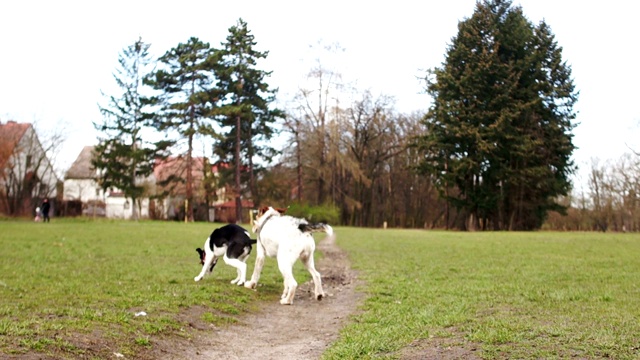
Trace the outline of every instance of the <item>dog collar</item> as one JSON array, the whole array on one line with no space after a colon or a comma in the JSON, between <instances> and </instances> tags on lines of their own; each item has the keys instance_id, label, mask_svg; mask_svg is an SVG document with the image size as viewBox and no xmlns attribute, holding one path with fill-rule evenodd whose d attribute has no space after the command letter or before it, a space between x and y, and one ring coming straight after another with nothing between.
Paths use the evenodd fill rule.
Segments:
<instances>
[{"instance_id":1,"label":"dog collar","mask_svg":"<svg viewBox=\"0 0 640 360\"><path fill-rule=\"evenodd\" d=\"M264 219L264 221L257 227L256 234L258 234L262 231L261 230L263 227L267 222L269 220L274 216L277 214L279 215L279 213L275 212L277 213L272 213Z\"/></svg>"}]
</instances>

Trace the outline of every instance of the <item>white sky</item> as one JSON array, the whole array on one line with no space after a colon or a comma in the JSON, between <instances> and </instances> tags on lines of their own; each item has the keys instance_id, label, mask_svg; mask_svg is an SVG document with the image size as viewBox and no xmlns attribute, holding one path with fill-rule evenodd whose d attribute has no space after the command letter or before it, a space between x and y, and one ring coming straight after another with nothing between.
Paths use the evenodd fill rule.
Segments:
<instances>
[{"instance_id":1,"label":"white sky","mask_svg":"<svg viewBox=\"0 0 640 360\"><path fill-rule=\"evenodd\" d=\"M421 93L424 84L415 78L424 70L441 65L447 46L456 34L458 22L474 12L475 0L424 1L406 0L384 1L190 1L43 1L22 0L0 2L0 117L2 121L37 122L42 126L65 126L69 133L60 154L58 166L65 171L83 147L97 142L92 122L100 119L97 103L103 100L100 92L118 94L112 75L117 65L117 54L140 37L151 46L151 53L157 57L193 35L217 48L240 17L245 20L257 43L256 50L270 51L263 70L274 71L268 83L279 90L279 100L284 101L294 93L313 59L308 46L321 40L325 43L337 42L345 49L342 73L347 80L357 81L359 88L396 97L396 109L407 113L429 108L429 97ZM579 148L573 155L583 172L589 167L591 158L616 159L632 147L640 152L640 80L638 37L640 33L640 1L612 0L605 2L569 0L513 0L522 6L525 14L534 24L545 18L563 51L563 57L570 65L580 97L576 107L579 125L575 130L574 144Z\"/></svg>"}]
</instances>

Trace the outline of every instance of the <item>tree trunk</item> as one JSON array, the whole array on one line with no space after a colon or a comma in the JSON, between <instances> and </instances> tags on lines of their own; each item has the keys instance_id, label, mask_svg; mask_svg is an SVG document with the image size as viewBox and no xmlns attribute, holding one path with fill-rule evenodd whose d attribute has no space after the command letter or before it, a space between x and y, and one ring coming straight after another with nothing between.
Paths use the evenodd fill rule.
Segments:
<instances>
[{"instance_id":1,"label":"tree trunk","mask_svg":"<svg viewBox=\"0 0 640 360\"><path fill-rule=\"evenodd\" d=\"M248 141L248 145L249 147L248 152L248 156L249 176L250 176L249 180L250 198L254 200L255 203L260 203L260 199L256 189L254 176L253 155L252 131L251 126L249 126Z\"/></svg>"},{"instance_id":2,"label":"tree trunk","mask_svg":"<svg viewBox=\"0 0 640 360\"><path fill-rule=\"evenodd\" d=\"M236 117L236 131L235 158L235 189L236 217L236 222L241 223L242 221L242 214L241 191L241 186L240 173L241 167L240 154L241 132L241 118L238 114Z\"/></svg>"},{"instance_id":3,"label":"tree trunk","mask_svg":"<svg viewBox=\"0 0 640 360\"><path fill-rule=\"evenodd\" d=\"M303 196L302 167L302 155L299 130L300 131L299 123L297 123L297 128L295 132L295 139L297 148L296 149L297 173L297 201L302 204Z\"/></svg>"},{"instance_id":4,"label":"tree trunk","mask_svg":"<svg viewBox=\"0 0 640 360\"><path fill-rule=\"evenodd\" d=\"M193 140L193 136L191 133L188 137L188 146L186 166L187 166L186 183L186 197L188 206L187 206L185 214L186 220L190 221L190 222L194 220L193 213L193 202L192 204L193 196L193 178L192 174L193 162L192 156Z\"/></svg>"}]
</instances>

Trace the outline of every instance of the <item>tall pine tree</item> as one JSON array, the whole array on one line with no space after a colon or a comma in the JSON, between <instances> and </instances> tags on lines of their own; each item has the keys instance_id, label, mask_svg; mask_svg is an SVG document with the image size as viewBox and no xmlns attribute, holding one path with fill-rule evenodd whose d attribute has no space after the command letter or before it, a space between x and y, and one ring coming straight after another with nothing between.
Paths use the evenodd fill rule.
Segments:
<instances>
[{"instance_id":1,"label":"tall pine tree","mask_svg":"<svg viewBox=\"0 0 640 360\"><path fill-rule=\"evenodd\" d=\"M270 107L275 98L275 90L270 89L265 80L271 73L257 68L258 61L267 57L268 53L254 50L256 43L245 22L241 19L229 29L229 34L216 56L218 63L216 74L221 94L219 106L216 110L217 118L223 130L222 139L218 148L218 154L222 160L229 161L230 156L233 164L234 176L234 193L236 205L236 220L242 222L242 209L243 183L242 174L247 172L250 191L254 201L259 202L260 198L255 186L254 175L256 171L254 157L270 160L276 151L267 142L274 134L273 126L277 118L284 116L281 110Z\"/></svg>"},{"instance_id":2,"label":"tall pine tree","mask_svg":"<svg viewBox=\"0 0 640 360\"><path fill-rule=\"evenodd\" d=\"M217 100L217 90L215 86L214 73L215 61L213 55L214 51L209 44L204 42L192 36L186 43L182 43L167 52L159 58L161 68L146 78L145 82L161 93L154 100L154 104L160 108L154 120L154 125L158 130L177 137L179 144L187 144L182 147L183 151L186 177L185 182L186 212L185 216L189 221L193 221L193 183L194 158L193 160L194 140L197 134L214 135L213 127L211 122L213 109Z\"/></svg>"},{"instance_id":3,"label":"tall pine tree","mask_svg":"<svg viewBox=\"0 0 640 360\"><path fill-rule=\"evenodd\" d=\"M148 126L151 118L148 106L148 99L142 95L143 79L153 61L149 54L150 45L143 42L141 38L133 44L124 49L119 55L118 60L119 65L116 69L114 76L117 85L122 90L122 94L108 96L108 103L100 108L103 118L101 122L94 122L94 126L101 134L99 143L94 149L94 156L92 164L97 171L99 177L98 181L103 189L120 189L126 197L132 200L132 216L136 220L141 205L139 200L143 196L144 190L143 180L153 172L154 161L163 157L166 149L170 144L166 141L162 141L152 144L144 141L142 135L143 129Z\"/></svg>"},{"instance_id":4,"label":"tall pine tree","mask_svg":"<svg viewBox=\"0 0 640 360\"><path fill-rule=\"evenodd\" d=\"M569 178L575 167L570 158L573 148L571 133L575 116L573 109L577 97L571 77L571 68L562 59L562 50L557 44L547 24L542 22L536 27L524 16L521 8L512 6L510 1L486 0L477 4L473 16L459 23L459 31L449 47L442 67L432 70L427 82L427 92L435 99L424 121L428 132L417 141L425 156L419 167L420 172L435 175L441 194L465 216L458 223L459 227L466 228L530 230L541 227L548 210L563 210L554 200L559 196L568 194L571 185Z\"/></svg>"}]
</instances>

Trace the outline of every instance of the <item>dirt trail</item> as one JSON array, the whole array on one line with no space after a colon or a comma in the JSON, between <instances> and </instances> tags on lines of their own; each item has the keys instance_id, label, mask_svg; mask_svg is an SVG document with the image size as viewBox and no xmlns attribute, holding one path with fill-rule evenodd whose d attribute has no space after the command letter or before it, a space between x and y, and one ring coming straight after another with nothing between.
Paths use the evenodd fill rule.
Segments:
<instances>
[{"instance_id":1,"label":"dirt trail","mask_svg":"<svg viewBox=\"0 0 640 360\"><path fill-rule=\"evenodd\" d=\"M196 354L191 354L188 359L233 359L290 360L318 359L325 349L337 339L339 331L345 324L350 314L355 312L362 296L355 291L357 279L344 252L335 245L331 238L326 238L318 243L317 250L323 253L324 257L315 264L322 276L323 286L326 296L321 302L313 299L313 290L311 281L298 286L293 306L282 306L276 299L271 303L266 303L261 311L241 317L237 325L213 330L208 339L206 347L198 346L199 350L193 349ZM267 262L277 260L268 258Z\"/></svg>"}]
</instances>

